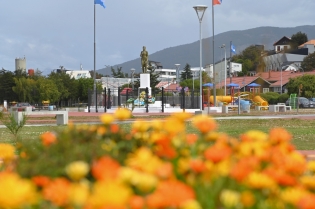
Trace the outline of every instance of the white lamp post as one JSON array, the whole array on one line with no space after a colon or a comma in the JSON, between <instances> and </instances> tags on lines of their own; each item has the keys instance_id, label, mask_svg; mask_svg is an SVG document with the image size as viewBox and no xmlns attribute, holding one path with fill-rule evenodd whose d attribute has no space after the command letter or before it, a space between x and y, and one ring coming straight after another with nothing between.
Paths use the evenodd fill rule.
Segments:
<instances>
[{"instance_id":1,"label":"white lamp post","mask_svg":"<svg viewBox=\"0 0 315 209\"><path fill-rule=\"evenodd\" d=\"M225 80L224 85L224 94L226 97L226 73L227 75L226 68L226 47L224 43L220 48L224 48L225 57L224 60L225 64L224 71L224 82Z\"/></svg>"},{"instance_id":2,"label":"white lamp post","mask_svg":"<svg viewBox=\"0 0 315 209\"><path fill-rule=\"evenodd\" d=\"M195 10L197 14L199 20L200 26L200 110L202 110L202 104L203 106L202 101L202 44L201 42L202 40L201 33L202 35L201 30L201 25L202 21L205 11L207 8L207 6L203 5L198 5L193 7Z\"/></svg>"},{"instance_id":3,"label":"white lamp post","mask_svg":"<svg viewBox=\"0 0 315 209\"><path fill-rule=\"evenodd\" d=\"M179 70L180 64L175 64L176 68L176 84L179 84Z\"/></svg>"},{"instance_id":4,"label":"white lamp post","mask_svg":"<svg viewBox=\"0 0 315 209\"><path fill-rule=\"evenodd\" d=\"M131 70L130 68L132 78L131 83L132 81L132 90L134 90L134 74L135 70L133 67Z\"/></svg>"}]
</instances>

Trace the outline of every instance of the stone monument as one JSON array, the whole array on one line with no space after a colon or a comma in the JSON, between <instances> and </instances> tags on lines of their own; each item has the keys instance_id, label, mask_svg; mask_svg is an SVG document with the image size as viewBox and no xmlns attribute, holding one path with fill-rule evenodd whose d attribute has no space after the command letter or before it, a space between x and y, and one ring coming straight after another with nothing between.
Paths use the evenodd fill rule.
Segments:
<instances>
[{"instance_id":1,"label":"stone monument","mask_svg":"<svg viewBox=\"0 0 315 209\"><path fill-rule=\"evenodd\" d=\"M148 87L149 93L149 95L151 95L150 78L150 73L149 75L148 70L149 60L148 62L149 55L147 51L145 46L143 46L143 49L140 54L141 59L142 73L140 75L140 89L146 89L144 88Z\"/></svg>"}]
</instances>

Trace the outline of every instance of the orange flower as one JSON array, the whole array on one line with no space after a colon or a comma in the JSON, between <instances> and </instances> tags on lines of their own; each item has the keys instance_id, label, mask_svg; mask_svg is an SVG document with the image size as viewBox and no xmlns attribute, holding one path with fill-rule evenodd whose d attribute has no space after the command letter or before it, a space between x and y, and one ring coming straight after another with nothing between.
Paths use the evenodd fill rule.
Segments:
<instances>
[{"instance_id":1,"label":"orange flower","mask_svg":"<svg viewBox=\"0 0 315 209\"><path fill-rule=\"evenodd\" d=\"M148 196L147 199L147 204L148 208L153 208L151 209L160 208L177 208L185 202L189 200L194 200L195 196L193 189L183 183L179 181L173 180L167 180L169 181L164 181L160 182L154 193Z\"/></svg>"},{"instance_id":2,"label":"orange flower","mask_svg":"<svg viewBox=\"0 0 315 209\"><path fill-rule=\"evenodd\" d=\"M56 205L60 207L60 206L64 206L68 204L69 200L70 182L63 178L58 178L54 180L53 180L47 185L43 188L43 195L45 199L50 201Z\"/></svg>"},{"instance_id":3,"label":"orange flower","mask_svg":"<svg viewBox=\"0 0 315 209\"><path fill-rule=\"evenodd\" d=\"M237 181L241 181L245 180L245 179L253 170L253 166L250 165L250 162L247 161L247 159L244 159L240 161L231 168L231 172L230 173L231 177L237 180Z\"/></svg>"},{"instance_id":4,"label":"orange flower","mask_svg":"<svg viewBox=\"0 0 315 209\"><path fill-rule=\"evenodd\" d=\"M240 199L242 203L245 207L245 208L249 208L250 207L255 203L255 199L254 195L250 192L248 191L244 191L246 192L242 192L241 195Z\"/></svg>"},{"instance_id":5,"label":"orange flower","mask_svg":"<svg viewBox=\"0 0 315 209\"><path fill-rule=\"evenodd\" d=\"M112 124L110 127L111 132L114 133L118 133L119 129L119 126L116 124Z\"/></svg>"},{"instance_id":6,"label":"orange flower","mask_svg":"<svg viewBox=\"0 0 315 209\"><path fill-rule=\"evenodd\" d=\"M176 157L176 151L172 145L171 140L168 136L163 136L157 140L156 143L156 149L155 153L159 156L161 157L165 157L171 159L175 157Z\"/></svg>"},{"instance_id":7,"label":"orange flower","mask_svg":"<svg viewBox=\"0 0 315 209\"><path fill-rule=\"evenodd\" d=\"M299 208L304 209L315 209L315 195L313 194L309 194L304 196L303 196L300 200L298 204Z\"/></svg>"},{"instance_id":8,"label":"orange flower","mask_svg":"<svg viewBox=\"0 0 315 209\"><path fill-rule=\"evenodd\" d=\"M49 184L50 182L50 181L49 177L45 176L35 176L31 178L33 179L32 180L37 186L42 187L43 187Z\"/></svg>"},{"instance_id":9,"label":"orange flower","mask_svg":"<svg viewBox=\"0 0 315 209\"><path fill-rule=\"evenodd\" d=\"M197 115L199 116L194 117L192 122L195 127L202 133L204 134L210 131L216 130L217 129L217 125L214 119L210 117L202 115Z\"/></svg>"},{"instance_id":10,"label":"orange flower","mask_svg":"<svg viewBox=\"0 0 315 209\"><path fill-rule=\"evenodd\" d=\"M271 142L276 144L290 141L292 139L292 135L284 129L282 128L274 128L270 131L269 135L270 139Z\"/></svg>"},{"instance_id":11,"label":"orange flower","mask_svg":"<svg viewBox=\"0 0 315 209\"><path fill-rule=\"evenodd\" d=\"M106 157L102 157L93 163L92 166L91 170L92 174L96 179L101 180L107 180L115 178L118 174L119 169L120 167L119 163L112 159L112 158L105 156Z\"/></svg>"},{"instance_id":12,"label":"orange flower","mask_svg":"<svg viewBox=\"0 0 315 209\"><path fill-rule=\"evenodd\" d=\"M129 203L130 209L140 209L144 208L145 202L143 197L139 196L132 196L129 201Z\"/></svg>"},{"instance_id":13,"label":"orange flower","mask_svg":"<svg viewBox=\"0 0 315 209\"><path fill-rule=\"evenodd\" d=\"M159 178L166 179L171 177L173 172L173 167L171 163L167 162L165 163L164 163L160 166L157 168L156 173L156 174Z\"/></svg>"},{"instance_id":14,"label":"orange flower","mask_svg":"<svg viewBox=\"0 0 315 209\"><path fill-rule=\"evenodd\" d=\"M198 136L195 134L187 134L186 139L186 140L189 145L193 145L198 139Z\"/></svg>"},{"instance_id":15,"label":"orange flower","mask_svg":"<svg viewBox=\"0 0 315 209\"><path fill-rule=\"evenodd\" d=\"M221 145L218 144L214 145L205 150L204 154L205 158L215 163L217 163L223 160L228 158L231 154L232 152L231 148L226 145L220 144Z\"/></svg>"},{"instance_id":16,"label":"orange flower","mask_svg":"<svg viewBox=\"0 0 315 209\"><path fill-rule=\"evenodd\" d=\"M265 170L264 173L266 174L275 180L279 185L286 186L293 186L297 184L297 179L293 176L287 173L282 169L278 169L270 167L270 168Z\"/></svg>"},{"instance_id":17,"label":"orange flower","mask_svg":"<svg viewBox=\"0 0 315 209\"><path fill-rule=\"evenodd\" d=\"M183 112L179 113L174 113L170 116L173 118L175 118L179 120L180 121L185 121L191 118L192 116L192 114L187 112Z\"/></svg>"},{"instance_id":18,"label":"orange flower","mask_svg":"<svg viewBox=\"0 0 315 209\"><path fill-rule=\"evenodd\" d=\"M40 137L40 139L41 139L44 146L48 146L56 142L57 138L56 138L55 134L54 134L51 132L47 132L43 133Z\"/></svg>"},{"instance_id":19,"label":"orange flower","mask_svg":"<svg viewBox=\"0 0 315 209\"><path fill-rule=\"evenodd\" d=\"M205 163L200 159L191 159L190 162L190 166L193 171L197 173L199 173L203 172L206 168Z\"/></svg>"}]
</instances>

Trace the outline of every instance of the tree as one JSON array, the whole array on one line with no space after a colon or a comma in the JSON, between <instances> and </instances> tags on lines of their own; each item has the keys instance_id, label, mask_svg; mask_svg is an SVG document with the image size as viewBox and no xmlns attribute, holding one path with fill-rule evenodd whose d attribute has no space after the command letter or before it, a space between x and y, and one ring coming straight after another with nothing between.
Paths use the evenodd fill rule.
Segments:
<instances>
[{"instance_id":1,"label":"tree","mask_svg":"<svg viewBox=\"0 0 315 209\"><path fill-rule=\"evenodd\" d=\"M104 75L97 72L96 71L95 78L97 79L101 79L102 77L106 77ZM90 71L89 72L92 78L94 78L94 71L92 70Z\"/></svg>"},{"instance_id":2,"label":"tree","mask_svg":"<svg viewBox=\"0 0 315 209\"><path fill-rule=\"evenodd\" d=\"M315 85L314 87L315 79L315 75L309 75L305 74L305 75L290 79L286 86L288 90L288 94L292 94L293 93L298 94L300 85L302 85L302 89L301 94L300 96L309 98L311 97L315 97Z\"/></svg>"},{"instance_id":3,"label":"tree","mask_svg":"<svg viewBox=\"0 0 315 209\"><path fill-rule=\"evenodd\" d=\"M14 78L14 74L10 71L8 71L2 68L2 70L0 70L0 90L1 88L0 95L0 101L5 101L3 100L12 101L17 100L17 96L15 92L12 89L13 86L15 86Z\"/></svg>"},{"instance_id":4,"label":"tree","mask_svg":"<svg viewBox=\"0 0 315 209\"><path fill-rule=\"evenodd\" d=\"M93 89L94 81L92 78L81 78L77 80L78 82L78 94L81 101L88 101L88 89Z\"/></svg>"},{"instance_id":5,"label":"tree","mask_svg":"<svg viewBox=\"0 0 315 209\"><path fill-rule=\"evenodd\" d=\"M48 100L52 103L53 103L59 100L60 96L60 91L59 93L58 88L56 85L53 80L46 78L41 78L37 80L36 84L39 91L39 97L41 101Z\"/></svg>"},{"instance_id":6,"label":"tree","mask_svg":"<svg viewBox=\"0 0 315 209\"><path fill-rule=\"evenodd\" d=\"M292 41L290 45L291 45L291 49L297 49L298 47L299 46L307 42L308 40L307 34L303 33L301 31L297 32L298 33L292 35L291 37L291 41Z\"/></svg>"},{"instance_id":7,"label":"tree","mask_svg":"<svg viewBox=\"0 0 315 209\"><path fill-rule=\"evenodd\" d=\"M232 62L242 63L242 73L240 74L246 75L250 71L255 71L257 72L262 70L263 68L264 70L264 63L262 59L261 53L261 49L260 48L253 45L252 45L244 49L240 54L232 56Z\"/></svg>"},{"instance_id":8,"label":"tree","mask_svg":"<svg viewBox=\"0 0 315 209\"><path fill-rule=\"evenodd\" d=\"M181 74L180 77L181 75L180 80L182 81L193 78L193 77L190 65L187 63L184 68L184 69Z\"/></svg>"},{"instance_id":9,"label":"tree","mask_svg":"<svg viewBox=\"0 0 315 209\"><path fill-rule=\"evenodd\" d=\"M128 78L128 73L123 73L122 71L122 67L116 67L117 71L112 67L111 66L111 71L114 78Z\"/></svg>"},{"instance_id":10,"label":"tree","mask_svg":"<svg viewBox=\"0 0 315 209\"><path fill-rule=\"evenodd\" d=\"M313 71L311 70L315 69L315 52L311 54L310 54L304 58L302 63L301 64L302 69L306 72L309 71Z\"/></svg>"}]
</instances>

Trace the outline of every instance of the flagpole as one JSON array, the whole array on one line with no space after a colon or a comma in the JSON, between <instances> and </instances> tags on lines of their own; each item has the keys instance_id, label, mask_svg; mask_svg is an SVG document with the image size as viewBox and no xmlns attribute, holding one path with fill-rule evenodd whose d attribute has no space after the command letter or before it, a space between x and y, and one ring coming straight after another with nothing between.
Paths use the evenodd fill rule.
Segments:
<instances>
[{"instance_id":1,"label":"flagpole","mask_svg":"<svg viewBox=\"0 0 315 209\"><path fill-rule=\"evenodd\" d=\"M231 66L232 68L231 61L231 57L232 45L232 41L230 41L230 61L229 66L230 64L229 68L230 74L229 72L230 76L230 83L232 83L232 71Z\"/></svg>"},{"instance_id":2,"label":"flagpole","mask_svg":"<svg viewBox=\"0 0 315 209\"><path fill-rule=\"evenodd\" d=\"M96 31L95 33L96 29L95 30L96 26L96 17L95 12L96 14L96 9L95 0L94 3L94 66L93 81L94 79L93 88L94 92L93 93L95 96L95 111L98 112L97 107L97 100L96 85L96 44L95 37Z\"/></svg>"},{"instance_id":3,"label":"flagpole","mask_svg":"<svg viewBox=\"0 0 315 209\"><path fill-rule=\"evenodd\" d=\"M214 79L213 85L213 89L214 105L216 108L216 88L215 81L216 83L215 74L215 65L214 56L215 58L214 53L214 0L212 0L212 22L213 38L212 36L213 42L213 81Z\"/></svg>"}]
</instances>

